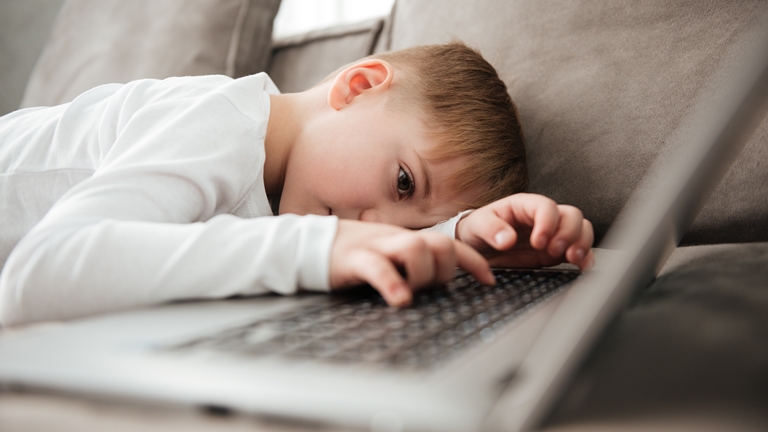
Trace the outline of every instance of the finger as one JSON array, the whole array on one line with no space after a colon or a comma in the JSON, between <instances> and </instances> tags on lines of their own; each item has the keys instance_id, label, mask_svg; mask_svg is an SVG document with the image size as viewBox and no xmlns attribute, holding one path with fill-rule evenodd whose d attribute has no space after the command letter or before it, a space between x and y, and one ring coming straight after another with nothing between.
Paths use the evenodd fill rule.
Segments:
<instances>
[{"instance_id":1,"label":"finger","mask_svg":"<svg viewBox=\"0 0 768 432\"><path fill-rule=\"evenodd\" d=\"M577 241L568 248L566 255L566 260L583 268L586 263L586 259L592 246L594 239L594 234L593 227L590 221L586 219L582 219L582 227L580 237Z\"/></svg>"},{"instance_id":2,"label":"finger","mask_svg":"<svg viewBox=\"0 0 768 432\"><path fill-rule=\"evenodd\" d=\"M444 283L450 281L454 276L457 263L456 253L453 240L446 236L438 233L423 232L424 238L429 248L432 252L434 260L434 274L435 282L440 283Z\"/></svg>"},{"instance_id":3,"label":"finger","mask_svg":"<svg viewBox=\"0 0 768 432\"><path fill-rule=\"evenodd\" d=\"M558 228L547 248L547 252L554 257L562 257L570 246L579 240L581 235L583 216L582 212L575 207L567 205L558 205L557 207L560 215Z\"/></svg>"},{"instance_id":4,"label":"finger","mask_svg":"<svg viewBox=\"0 0 768 432\"><path fill-rule=\"evenodd\" d=\"M514 246L518 239L517 233L507 220L501 217L497 212L478 210L477 213L482 212L482 218L468 218L466 230L471 237L479 239L483 242L497 250L504 251ZM475 242L468 242L471 246Z\"/></svg>"},{"instance_id":5,"label":"finger","mask_svg":"<svg viewBox=\"0 0 768 432\"><path fill-rule=\"evenodd\" d=\"M495 285L495 277L491 271L488 263L482 255L472 248L458 241L454 241L458 266L472 275L480 282L486 285Z\"/></svg>"},{"instance_id":6,"label":"finger","mask_svg":"<svg viewBox=\"0 0 768 432\"><path fill-rule=\"evenodd\" d=\"M407 282L411 289L417 289L429 285L434 281L435 273L435 268L434 259L430 250L427 244L419 233L410 232L405 234L399 235L386 240L379 250L385 254L389 260L401 266L405 269Z\"/></svg>"},{"instance_id":7,"label":"finger","mask_svg":"<svg viewBox=\"0 0 768 432\"><path fill-rule=\"evenodd\" d=\"M534 220L533 227L530 238L530 243L533 248L537 250L544 250L554 235L559 223L560 216L555 202L545 197L540 197L539 202L533 210L534 214Z\"/></svg>"},{"instance_id":8,"label":"finger","mask_svg":"<svg viewBox=\"0 0 768 432\"><path fill-rule=\"evenodd\" d=\"M520 224L532 227L529 243L535 250L544 250L558 227L559 215L556 203L552 200L544 196L533 194L516 194L492 204L494 210L501 218L510 222L516 227Z\"/></svg>"},{"instance_id":9,"label":"finger","mask_svg":"<svg viewBox=\"0 0 768 432\"><path fill-rule=\"evenodd\" d=\"M351 275L354 280L368 283L381 294L387 303L392 306L406 306L412 301L412 293L410 289L391 261L381 254L368 250L357 250L348 257L348 262Z\"/></svg>"}]
</instances>

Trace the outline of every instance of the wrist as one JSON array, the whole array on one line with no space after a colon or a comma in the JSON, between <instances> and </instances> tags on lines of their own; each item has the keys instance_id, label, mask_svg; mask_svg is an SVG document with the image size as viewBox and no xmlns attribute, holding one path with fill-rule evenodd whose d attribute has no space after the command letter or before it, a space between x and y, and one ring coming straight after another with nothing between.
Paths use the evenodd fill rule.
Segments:
<instances>
[{"instance_id":1,"label":"wrist","mask_svg":"<svg viewBox=\"0 0 768 432\"><path fill-rule=\"evenodd\" d=\"M461 229L462 223L466 218L474 209L469 209L471 210L466 210L461 212L455 217L456 219L454 234L454 237L456 240L463 241L461 235Z\"/></svg>"}]
</instances>

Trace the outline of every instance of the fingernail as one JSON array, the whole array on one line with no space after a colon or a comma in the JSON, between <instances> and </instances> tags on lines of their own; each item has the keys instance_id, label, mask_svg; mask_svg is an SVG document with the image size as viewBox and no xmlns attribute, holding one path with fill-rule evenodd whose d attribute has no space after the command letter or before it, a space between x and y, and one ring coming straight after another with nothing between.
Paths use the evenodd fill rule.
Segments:
<instances>
[{"instance_id":1,"label":"fingernail","mask_svg":"<svg viewBox=\"0 0 768 432\"><path fill-rule=\"evenodd\" d=\"M393 297L393 301L398 305L403 305L407 304L410 300L411 296L408 288L401 285L394 290Z\"/></svg>"},{"instance_id":2,"label":"fingernail","mask_svg":"<svg viewBox=\"0 0 768 432\"><path fill-rule=\"evenodd\" d=\"M494 239L497 245L500 246L506 245L511 239L511 234L507 231L500 231L495 235Z\"/></svg>"},{"instance_id":3,"label":"fingernail","mask_svg":"<svg viewBox=\"0 0 768 432\"><path fill-rule=\"evenodd\" d=\"M564 240L560 240L556 241L553 248L554 256L559 256L563 255L566 250L568 245L566 241Z\"/></svg>"},{"instance_id":4,"label":"fingernail","mask_svg":"<svg viewBox=\"0 0 768 432\"><path fill-rule=\"evenodd\" d=\"M584 249L580 248L575 251L578 263L582 263L581 262L586 254L586 252Z\"/></svg>"}]
</instances>

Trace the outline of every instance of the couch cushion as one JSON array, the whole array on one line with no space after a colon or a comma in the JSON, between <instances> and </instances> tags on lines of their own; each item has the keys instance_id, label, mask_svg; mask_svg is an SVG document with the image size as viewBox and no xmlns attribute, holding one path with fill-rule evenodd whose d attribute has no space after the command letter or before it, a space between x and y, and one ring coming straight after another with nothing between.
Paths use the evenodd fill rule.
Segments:
<instances>
[{"instance_id":1,"label":"couch cushion","mask_svg":"<svg viewBox=\"0 0 768 432\"><path fill-rule=\"evenodd\" d=\"M693 246L676 249L653 284L638 296L607 332L587 359L550 417L549 424L553 429L568 430L567 425L582 424L581 430L596 430L584 424L599 423L607 419L624 424L640 419L664 417L720 420L729 427L688 428L684 430L768 430L768 329L768 243ZM633 430L659 430L638 428Z\"/></svg>"},{"instance_id":2,"label":"couch cushion","mask_svg":"<svg viewBox=\"0 0 768 432\"><path fill-rule=\"evenodd\" d=\"M160 2L149 0L68 0L62 8L48 42L31 77L22 103L24 107L54 105L71 101L75 96L97 85L114 82L122 83L141 78L165 78L171 76L222 74L237 77L265 70L269 60L272 24L281 0L165 0Z\"/></svg>"},{"instance_id":3,"label":"couch cushion","mask_svg":"<svg viewBox=\"0 0 768 432\"><path fill-rule=\"evenodd\" d=\"M383 26L383 19L375 19L358 23L310 32L305 34L283 38L274 41L272 59L268 72L280 90L287 93L306 90L316 84L337 68L371 54Z\"/></svg>"},{"instance_id":4,"label":"couch cushion","mask_svg":"<svg viewBox=\"0 0 768 432\"><path fill-rule=\"evenodd\" d=\"M480 0L473 2L455 0L397 0L389 48L398 49L420 44L439 43L456 37L479 49L500 72L520 110L522 123L528 142L531 190L580 207L594 223L599 241L657 155L663 155L680 125L691 112L695 99L704 98L719 83L718 74L740 49L740 41L764 21L765 3L758 0L681 2L671 0L567 1ZM683 242L704 243L768 240L768 125L765 121L697 218Z\"/></svg>"}]
</instances>

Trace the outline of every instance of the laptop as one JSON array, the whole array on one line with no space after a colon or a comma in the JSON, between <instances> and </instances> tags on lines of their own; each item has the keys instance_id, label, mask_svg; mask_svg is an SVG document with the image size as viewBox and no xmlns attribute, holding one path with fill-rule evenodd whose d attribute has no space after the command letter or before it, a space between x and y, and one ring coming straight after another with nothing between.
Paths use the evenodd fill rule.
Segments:
<instances>
[{"instance_id":1,"label":"laptop","mask_svg":"<svg viewBox=\"0 0 768 432\"><path fill-rule=\"evenodd\" d=\"M512 431L532 429L542 420L596 340L637 291L647 286L687 229L698 210L764 116L768 102L768 37L764 37L746 66L731 74L715 104L703 103L690 129L673 140L676 153L658 162L614 224L604 243L611 253L599 255L597 269L584 275L569 269L494 269L497 286L482 286L463 273L448 284L416 293L413 305L399 309L388 307L371 288L330 295L306 294L293 297L268 296L209 301L189 301L58 324L35 326L0 334L0 385L53 390L102 398L129 399L247 413L301 421L311 425L328 425L378 431Z\"/></svg>"}]
</instances>

